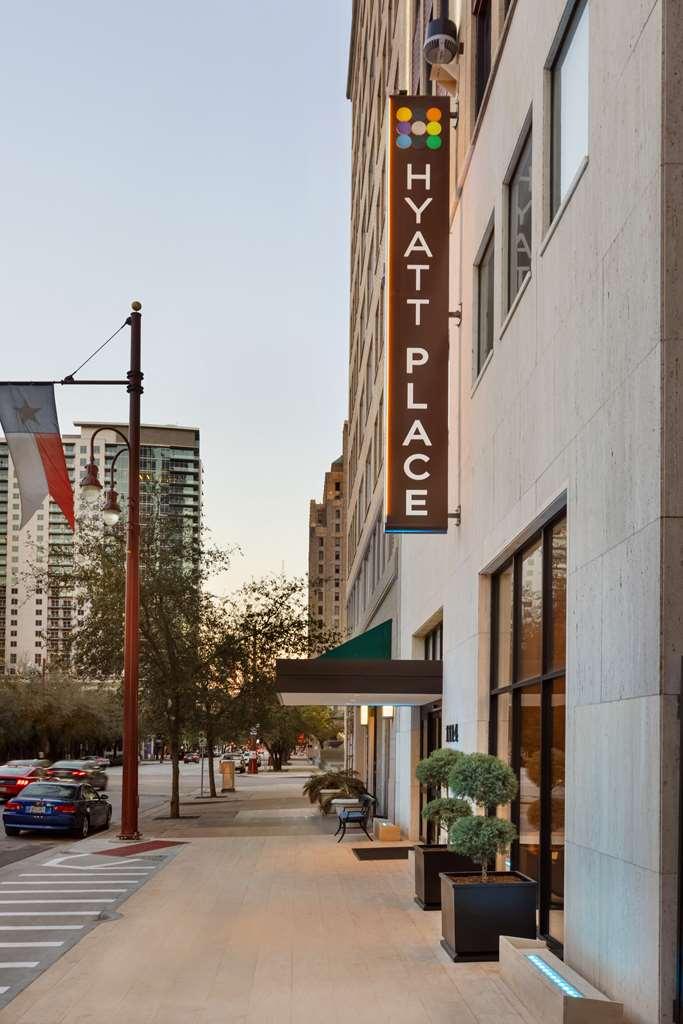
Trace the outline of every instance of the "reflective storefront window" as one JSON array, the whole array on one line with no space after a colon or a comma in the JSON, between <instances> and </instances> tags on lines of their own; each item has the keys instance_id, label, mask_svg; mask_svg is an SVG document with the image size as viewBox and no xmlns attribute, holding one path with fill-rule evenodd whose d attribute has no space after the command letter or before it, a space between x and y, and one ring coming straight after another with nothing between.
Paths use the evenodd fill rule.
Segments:
<instances>
[{"instance_id":1,"label":"reflective storefront window","mask_svg":"<svg viewBox=\"0 0 683 1024\"><path fill-rule=\"evenodd\" d=\"M492 578L491 751L512 765L519 779L519 793L509 812L520 834L511 852L511 866L539 882L539 932L560 946L563 942L564 878L566 595L567 555L567 522L564 513L532 538ZM503 857L498 866L507 866Z\"/></svg>"}]
</instances>

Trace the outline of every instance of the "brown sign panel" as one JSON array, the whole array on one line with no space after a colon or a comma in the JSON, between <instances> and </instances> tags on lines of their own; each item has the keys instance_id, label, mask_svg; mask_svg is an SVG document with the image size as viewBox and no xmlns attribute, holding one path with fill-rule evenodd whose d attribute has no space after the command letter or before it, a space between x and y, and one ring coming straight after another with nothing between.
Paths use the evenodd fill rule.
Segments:
<instances>
[{"instance_id":1,"label":"brown sign panel","mask_svg":"<svg viewBox=\"0 0 683 1024\"><path fill-rule=\"evenodd\" d=\"M447 501L448 413L449 241L449 98L396 96L389 99L386 384L385 531L390 532L447 532L448 523Z\"/></svg>"}]
</instances>

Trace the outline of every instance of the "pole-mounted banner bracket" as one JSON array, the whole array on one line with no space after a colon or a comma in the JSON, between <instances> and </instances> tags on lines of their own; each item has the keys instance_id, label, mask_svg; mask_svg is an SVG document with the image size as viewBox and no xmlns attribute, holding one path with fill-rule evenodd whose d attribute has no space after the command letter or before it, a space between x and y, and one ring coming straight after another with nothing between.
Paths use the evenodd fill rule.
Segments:
<instances>
[{"instance_id":1,"label":"pole-mounted banner bracket","mask_svg":"<svg viewBox=\"0 0 683 1024\"><path fill-rule=\"evenodd\" d=\"M456 311L449 312L449 318L456 320L456 326L460 326L462 322L462 302Z\"/></svg>"}]
</instances>

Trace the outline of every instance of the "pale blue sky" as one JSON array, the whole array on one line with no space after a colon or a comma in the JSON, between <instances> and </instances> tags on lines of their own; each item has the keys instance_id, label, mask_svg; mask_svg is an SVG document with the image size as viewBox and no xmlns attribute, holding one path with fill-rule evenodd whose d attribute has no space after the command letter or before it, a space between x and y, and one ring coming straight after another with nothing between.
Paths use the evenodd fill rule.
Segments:
<instances>
[{"instance_id":1,"label":"pale blue sky","mask_svg":"<svg viewBox=\"0 0 683 1024\"><path fill-rule=\"evenodd\" d=\"M204 461L206 521L218 541L239 543L244 550L228 586L267 571L306 571L308 499L320 495L325 467L341 452L341 428L346 408L350 107L345 97L350 7L346 0L272 0L246 4L233 0L118 0L113 5L82 0L29 0L4 6L0 51L3 139L0 167L0 294L3 342L1 379L47 379L69 373L125 318L132 297L143 301L144 421L200 426ZM69 430L74 419L123 419L128 414L124 389L57 388L61 429ZM98 376L118 375L128 367L126 331L87 370Z\"/></svg>"}]
</instances>

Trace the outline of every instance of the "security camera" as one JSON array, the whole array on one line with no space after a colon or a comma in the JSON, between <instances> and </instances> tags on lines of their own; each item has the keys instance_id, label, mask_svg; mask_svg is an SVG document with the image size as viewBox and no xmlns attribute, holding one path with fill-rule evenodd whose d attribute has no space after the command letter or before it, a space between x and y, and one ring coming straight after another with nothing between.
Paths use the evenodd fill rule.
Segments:
<instances>
[{"instance_id":1,"label":"security camera","mask_svg":"<svg viewBox=\"0 0 683 1024\"><path fill-rule=\"evenodd\" d=\"M426 61L433 65L443 65L448 64L454 59L458 52L458 31L456 26L448 17L448 4L444 2L441 6L440 16L430 21L427 27L423 50Z\"/></svg>"}]
</instances>

